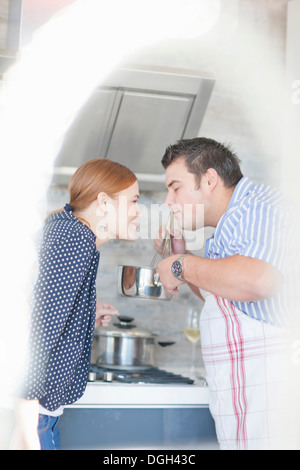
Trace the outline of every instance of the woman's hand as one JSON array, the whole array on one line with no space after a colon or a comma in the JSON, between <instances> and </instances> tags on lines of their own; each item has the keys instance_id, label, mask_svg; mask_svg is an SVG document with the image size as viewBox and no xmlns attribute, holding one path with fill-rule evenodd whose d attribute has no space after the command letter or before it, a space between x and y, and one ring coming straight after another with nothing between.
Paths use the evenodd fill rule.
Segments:
<instances>
[{"instance_id":1,"label":"woman's hand","mask_svg":"<svg viewBox=\"0 0 300 470\"><path fill-rule=\"evenodd\" d=\"M120 315L118 311L115 307L110 304L102 302L97 302L96 307L96 316L95 327L101 326L103 327L107 327L111 320L113 316L118 315Z\"/></svg>"}]
</instances>

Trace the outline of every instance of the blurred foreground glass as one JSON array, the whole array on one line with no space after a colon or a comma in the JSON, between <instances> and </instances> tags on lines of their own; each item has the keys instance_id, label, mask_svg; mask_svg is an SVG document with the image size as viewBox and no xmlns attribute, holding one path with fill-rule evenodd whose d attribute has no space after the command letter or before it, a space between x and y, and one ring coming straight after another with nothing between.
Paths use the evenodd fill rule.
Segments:
<instances>
[{"instance_id":1,"label":"blurred foreground glass","mask_svg":"<svg viewBox=\"0 0 300 470\"><path fill-rule=\"evenodd\" d=\"M186 315L184 330L185 337L191 342L192 349L191 362L191 367L190 372L192 376L195 376L195 370L196 364L195 366L196 354L196 344L200 339L200 327L199 323L200 317L200 312L193 309L189 309Z\"/></svg>"}]
</instances>

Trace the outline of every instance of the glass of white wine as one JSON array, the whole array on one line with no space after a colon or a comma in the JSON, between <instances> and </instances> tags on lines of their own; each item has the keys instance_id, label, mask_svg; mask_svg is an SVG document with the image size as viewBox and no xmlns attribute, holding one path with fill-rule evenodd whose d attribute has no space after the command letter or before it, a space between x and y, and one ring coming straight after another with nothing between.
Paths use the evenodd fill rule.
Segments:
<instances>
[{"instance_id":1,"label":"glass of white wine","mask_svg":"<svg viewBox=\"0 0 300 470\"><path fill-rule=\"evenodd\" d=\"M195 368L196 348L196 344L200 339L200 312L196 310L191 308L187 312L185 324L184 329L184 333L187 339L191 342L192 346L191 373L195 377Z\"/></svg>"}]
</instances>

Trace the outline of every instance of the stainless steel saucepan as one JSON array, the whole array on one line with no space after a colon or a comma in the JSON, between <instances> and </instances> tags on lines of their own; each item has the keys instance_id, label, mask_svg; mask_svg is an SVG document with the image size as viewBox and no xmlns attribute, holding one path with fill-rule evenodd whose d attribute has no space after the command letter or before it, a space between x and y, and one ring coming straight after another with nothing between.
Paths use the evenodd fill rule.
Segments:
<instances>
[{"instance_id":1,"label":"stainless steel saucepan","mask_svg":"<svg viewBox=\"0 0 300 470\"><path fill-rule=\"evenodd\" d=\"M97 364L104 367L112 369L124 369L137 370L149 368L154 366L154 347L156 335L145 329L138 328L131 322L135 319L131 317L121 316L118 319L118 323L114 323L112 327L106 328L97 328L95 331L95 345L97 356ZM174 341L156 341L162 347L173 345Z\"/></svg>"},{"instance_id":2,"label":"stainless steel saucepan","mask_svg":"<svg viewBox=\"0 0 300 470\"><path fill-rule=\"evenodd\" d=\"M166 227L165 236L158 251L155 254L149 266L140 266L120 265L118 272L118 291L121 296L145 299L153 299L170 301L174 296L166 292L160 280L157 270L157 265L160 258L164 258L171 255L172 252L171 243L170 229L173 225L174 218L172 212L171 214Z\"/></svg>"},{"instance_id":3,"label":"stainless steel saucepan","mask_svg":"<svg viewBox=\"0 0 300 470\"><path fill-rule=\"evenodd\" d=\"M145 299L153 299L170 301L173 297L172 295L166 292L159 278L156 268L148 267L128 266L120 265L118 272L118 291L121 296Z\"/></svg>"}]
</instances>

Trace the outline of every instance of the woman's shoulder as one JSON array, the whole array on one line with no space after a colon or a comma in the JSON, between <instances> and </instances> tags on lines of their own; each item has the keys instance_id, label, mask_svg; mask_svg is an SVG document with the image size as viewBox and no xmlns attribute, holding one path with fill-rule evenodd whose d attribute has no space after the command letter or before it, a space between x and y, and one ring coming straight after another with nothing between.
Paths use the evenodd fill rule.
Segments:
<instances>
[{"instance_id":1,"label":"woman's shoulder","mask_svg":"<svg viewBox=\"0 0 300 470\"><path fill-rule=\"evenodd\" d=\"M49 216L44 227L43 236L44 241L59 243L69 243L73 241L82 245L90 245L93 249L95 246L96 237L94 234L86 225L81 222L74 216L66 211L61 211L63 212L54 213Z\"/></svg>"}]
</instances>

